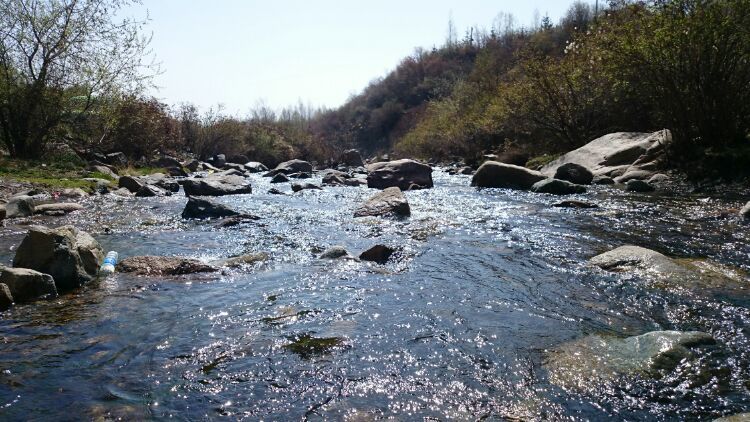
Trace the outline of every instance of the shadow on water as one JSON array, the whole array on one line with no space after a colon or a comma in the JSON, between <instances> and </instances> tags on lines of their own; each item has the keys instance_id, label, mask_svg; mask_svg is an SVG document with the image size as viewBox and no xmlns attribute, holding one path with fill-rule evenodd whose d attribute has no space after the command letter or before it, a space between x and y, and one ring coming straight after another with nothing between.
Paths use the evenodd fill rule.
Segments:
<instances>
[{"instance_id":1,"label":"shadow on water","mask_svg":"<svg viewBox=\"0 0 750 422\"><path fill-rule=\"evenodd\" d=\"M3 419L159 418L210 419L226 416L251 419L363 419L394 416L398 419L631 419L662 420L716 417L750 408L749 302L734 293L654 288L637 275L601 272L585 265L589 257L623 244L637 244L672 256L708 259L746 272L750 271L747 227L720 212L737 203L688 196L635 195L602 187L580 197L602 206L593 210L569 210L550 207L559 198L538 194L469 188L467 176L448 176L438 170L435 189L407 192L414 215L403 221L351 217L355 206L373 193L365 188L329 188L284 196L266 194L269 179L253 178L255 194L219 198L228 206L263 217L260 221L220 230L213 222L182 221L179 216L186 199L181 195L159 199L89 200L85 213L47 221L51 224L74 224L93 233L107 250L118 250L122 257L145 254L180 255L209 261L245 253L267 253L270 259L261 266L229 270L207 277L139 278L120 273L54 300L16 307L3 314L0 323L0 413ZM592 333L621 337L668 329L706 331L717 339L716 345L658 378L634 378L580 392L553 385L543 361L549 350ZM377 243L402 247L397 259L382 266L366 262L317 260L316 255L331 245L342 245L354 255ZM5 227L0 238L0 263L9 264L25 228Z\"/></svg>"}]
</instances>

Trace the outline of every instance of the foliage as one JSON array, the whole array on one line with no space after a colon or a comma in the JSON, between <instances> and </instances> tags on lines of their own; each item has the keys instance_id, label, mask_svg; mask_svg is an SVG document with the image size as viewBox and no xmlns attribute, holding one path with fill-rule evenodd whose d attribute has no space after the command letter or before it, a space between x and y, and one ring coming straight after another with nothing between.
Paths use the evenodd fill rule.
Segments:
<instances>
[{"instance_id":1,"label":"foliage","mask_svg":"<svg viewBox=\"0 0 750 422\"><path fill-rule=\"evenodd\" d=\"M129 0L8 0L0 3L0 138L13 156L31 158L40 156L46 143L52 138L64 136L65 125L73 122L96 105L98 97L121 91L137 91L144 81L142 60L149 40L139 35L143 22L127 19L116 22L114 16L132 2Z\"/></svg>"}]
</instances>

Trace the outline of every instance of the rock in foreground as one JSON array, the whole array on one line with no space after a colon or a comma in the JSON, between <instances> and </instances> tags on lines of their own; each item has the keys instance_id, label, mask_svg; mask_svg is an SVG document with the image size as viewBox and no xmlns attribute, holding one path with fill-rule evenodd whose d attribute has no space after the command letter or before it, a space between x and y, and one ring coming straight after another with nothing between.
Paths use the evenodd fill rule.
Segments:
<instances>
[{"instance_id":1,"label":"rock in foreground","mask_svg":"<svg viewBox=\"0 0 750 422\"><path fill-rule=\"evenodd\" d=\"M354 217L377 216L390 216L405 217L410 215L410 206L403 192L397 187L389 187L371 197L355 211Z\"/></svg>"},{"instance_id":2,"label":"rock in foreground","mask_svg":"<svg viewBox=\"0 0 750 422\"><path fill-rule=\"evenodd\" d=\"M160 276L171 276L197 273L214 272L219 271L216 267L209 265L197 260L177 257L153 256L138 256L127 258L118 263L117 270L126 273L132 273L137 275Z\"/></svg>"},{"instance_id":3,"label":"rock in foreground","mask_svg":"<svg viewBox=\"0 0 750 422\"><path fill-rule=\"evenodd\" d=\"M530 190L534 184L547 178L542 173L519 166L492 161L485 161L479 168L473 176L471 184L473 186L491 188L503 188L521 190Z\"/></svg>"},{"instance_id":4,"label":"rock in foreground","mask_svg":"<svg viewBox=\"0 0 750 422\"><path fill-rule=\"evenodd\" d=\"M636 375L648 377L658 376L660 373L672 371L683 359L691 359L694 355L691 348L703 345L711 344L715 342L711 335L702 332L654 331L638 336L621 338L592 335L564 344L548 355L545 365L550 372L550 378L553 383L568 389L583 391L598 388L608 381L614 381L619 375Z\"/></svg>"},{"instance_id":5,"label":"rock in foreground","mask_svg":"<svg viewBox=\"0 0 750 422\"><path fill-rule=\"evenodd\" d=\"M746 220L750 220L750 200L740 211L740 216Z\"/></svg>"},{"instance_id":6,"label":"rock in foreground","mask_svg":"<svg viewBox=\"0 0 750 422\"><path fill-rule=\"evenodd\" d=\"M403 190L433 188L432 167L413 160L405 159L393 161L376 163L367 166L368 173L367 180L368 188L385 189L391 187L397 187Z\"/></svg>"},{"instance_id":7,"label":"rock in foreground","mask_svg":"<svg viewBox=\"0 0 750 422\"><path fill-rule=\"evenodd\" d=\"M579 185L588 185L592 183L594 177L593 173L584 166L574 163L565 163L557 168L554 175L554 179L564 180Z\"/></svg>"},{"instance_id":8,"label":"rock in foreground","mask_svg":"<svg viewBox=\"0 0 750 422\"><path fill-rule=\"evenodd\" d=\"M41 273L34 270L23 268L2 268L0 271L0 283L7 285L14 301L18 303L27 302L42 298L57 297L57 291L54 280L50 275Z\"/></svg>"},{"instance_id":9,"label":"rock in foreground","mask_svg":"<svg viewBox=\"0 0 750 422\"><path fill-rule=\"evenodd\" d=\"M28 233L18 248L13 263L14 267L26 268L35 270L52 276L58 291L65 291L79 286L95 277L104 256L101 246L91 235L72 226L65 226L54 229L39 226L35 226L30 228Z\"/></svg>"}]
</instances>

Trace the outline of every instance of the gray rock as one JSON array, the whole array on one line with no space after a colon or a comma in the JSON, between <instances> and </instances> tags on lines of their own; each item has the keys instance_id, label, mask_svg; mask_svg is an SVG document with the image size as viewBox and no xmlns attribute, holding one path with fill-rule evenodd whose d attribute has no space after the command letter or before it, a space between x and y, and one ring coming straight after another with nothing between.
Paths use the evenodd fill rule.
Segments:
<instances>
[{"instance_id":1,"label":"gray rock","mask_svg":"<svg viewBox=\"0 0 750 422\"><path fill-rule=\"evenodd\" d=\"M473 176L471 186L494 188L504 188L520 190L529 190L536 183L547 178L542 173L519 166L491 161L485 161L479 168Z\"/></svg>"},{"instance_id":2,"label":"gray rock","mask_svg":"<svg viewBox=\"0 0 750 422\"><path fill-rule=\"evenodd\" d=\"M666 174L658 173L659 174L655 174L647 180L647 183L651 185L663 185L669 182L670 178Z\"/></svg>"},{"instance_id":3,"label":"gray rock","mask_svg":"<svg viewBox=\"0 0 750 422\"><path fill-rule=\"evenodd\" d=\"M343 152L339 158L339 163L344 165L348 167L360 167L365 165L363 161L360 153L355 149L351 149Z\"/></svg>"},{"instance_id":4,"label":"gray rock","mask_svg":"<svg viewBox=\"0 0 750 422\"><path fill-rule=\"evenodd\" d=\"M633 180L645 181L648 180L656 174L653 171L645 170L635 167L630 169L621 175L615 178L615 182L623 184Z\"/></svg>"},{"instance_id":5,"label":"gray rock","mask_svg":"<svg viewBox=\"0 0 750 422\"><path fill-rule=\"evenodd\" d=\"M241 215L241 213L237 212L222 204L210 200L206 198L191 196L188 201L182 213L182 218L189 219L221 218Z\"/></svg>"},{"instance_id":6,"label":"gray rock","mask_svg":"<svg viewBox=\"0 0 750 422\"><path fill-rule=\"evenodd\" d=\"M603 269L612 271L619 270L636 269L664 273L683 272L684 270L670 258L658 252L642 247L630 245L626 245L598 255L590 259L589 263Z\"/></svg>"},{"instance_id":7,"label":"gray rock","mask_svg":"<svg viewBox=\"0 0 750 422\"><path fill-rule=\"evenodd\" d=\"M90 196L87 192L80 188L66 188L59 192L60 197L67 198L77 199L81 199L86 198Z\"/></svg>"},{"instance_id":8,"label":"gray rock","mask_svg":"<svg viewBox=\"0 0 750 422\"><path fill-rule=\"evenodd\" d=\"M649 169L653 172L653 168L662 158L664 149L672 140L671 133L667 130L663 130L651 133L619 132L606 135L596 139L581 147L564 155L542 167L541 172L549 177L553 177L559 167L567 163L574 163L589 169L595 177L602 175L612 177L622 176L629 172Z\"/></svg>"},{"instance_id":9,"label":"gray rock","mask_svg":"<svg viewBox=\"0 0 750 422\"><path fill-rule=\"evenodd\" d=\"M227 163L225 154L219 154L215 156L214 155L212 162L213 165L219 168L223 168L226 164Z\"/></svg>"},{"instance_id":10,"label":"gray rock","mask_svg":"<svg viewBox=\"0 0 750 422\"><path fill-rule=\"evenodd\" d=\"M312 165L309 162L297 159L292 160L280 163L274 170L278 173L283 173L288 175L294 173L312 173L313 169Z\"/></svg>"},{"instance_id":11,"label":"gray rock","mask_svg":"<svg viewBox=\"0 0 750 422\"><path fill-rule=\"evenodd\" d=\"M552 207L568 208L587 209L598 208L598 205L582 201L574 200L566 200L552 205L554 206Z\"/></svg>"},{"instance_id":12,"label":"gray rock","mask_svg":"<svg viewBox=\"0 0 750 422\"><path fill-rule=\"evenodd\" d=\"M277 195L285 195L285 193L275 188L272 188L268 190L267 193Z\"/></svg>"},{"instance_id":13,"label":"gray rock","mask_svg":"<svg viewBox=\"0 0 750 422\"><path fill-rule=\"evenodd\" d=\"M118 181L118 187L128 189L132 193L137 193L145 184L139 178L131 176L121 176Z\"/></svg>"},{"instance_id":14,"label":"gray rock","mask_svg":"<svg viewBox=\"0 0 750 422\"><path fill-rule=\"evenodd\" d=\"M227 163L238 164L242 164L246 163L250 160L249 159L246 155L241 154L237 154L227 157L227 160L226 158Z\"/></svg>"},{"instance_id":15,"label":"gray rock","mask_svg":"<svg viewBox=\"0 0 750 422\"><path fill-rule=\"evenodd\" d=\"M371 164L366 167L368 171L367 179L368 187L372 188L383 189L391 187L397 187L403 190L413 189L417 187L421 189L429 188L433 187L432 171L431 167L413 160L405 159Z\"/></svg>"},{"instance_id":16,"label":"gray rock","mask_svg":"<svg viewBox=\"0 0 750 422\"><path fill-rule=\"evenodd\" d=\"M52 276L34 270L23 268L9 268L5 267L0 270L0 283L7 285L13 298L16 303L22 303L44 298L57 297L57 289Z\"/></svg>"},{"instance_id":17,"label":"gray rock","mask_svg":"<svg viewBox=\"0 0 750 422\"><path fill-rule=\"evenodd\" d=\"M278 173L271 179L270 183L283 183L288 182L291 180L283 173Z\"/></svg>"},{"instance_id":18,"label":"gray rock","mask_svg":"<svg viewBox=\"0 0 750 422\"><path fill-rule=\"evenodd\" d=\"M11 197L5 205L6 218L13 218L28 217L34 214L34 200L31 196L25 195Z\"/></svg>"},{"instance_id":19,"label":"gray rock","mask_svg":"<svg viewBox=\"0 0 750 422\"><path fill-rule=\"evenodd\" d=\"M564 180L579 185L590 185L594 177L593 173L584 166L572 162L570 163L565 163L557 168L554 175L554 179Z\"/></svg>"},{"instance_id":20,"label":"gray rock","mask_svg":"<svg viewBox=\"0 0 750 422\"><path fill-rule=\"evenodd\" d=\"M128 160L124 153L120 152L111 153L106 155L106 162L111 165L119 167L124 167L128 165Z\"/></svg>"},{"instance_id":21,"label":"gray rock","mask_svg":"<svg viewBox=\"0 0 750 422\"><path fill-rule=\"evenodd\" d=\"M252 193L252 185L241 176L229 175L212 175L203 179L186 179L183 184L183 188L187 196L218 196L240 194L248 194Z\"/></svg>"},{"instance_id":22,"label":"gray rock","mask_svg":"<svg viewBox=\"0 0 750 422\"><path fill-rule=\"evenodd\" d=\"M394 252L396 252L396 249L386 246L387 245L378 244L365 251L360 254L359 258L362 260L375 262L379 264L385 264Z\"/></svg>"},{"instance_id":23,"label":"gray rock","mask_svg":"<svg viewBox=\"0 0 750 422\"><path fill-rule=\"evenodd\" d=\"M244 165L247 171L251 173L257 173L261 172L268 171L268 168L263 164L259 162L246 162Z\"/></svg>"},{"instance_id":24,"label":"gray rock","mask_svg":"<svg viewBox=\"0 0 750 422\"><path fill-rule=\"evenodd\" d=\"M627 182L626 186L626 190L630 192L652 192L656 189L651 185L643 180L633 179Z\"/></svg>"},{"instance_id":25,"label":"gray rock","mask_svg":"<svg viewBox=\"0 0 750 422\"><path fill-rule=\"evenodd\" d=\"M172 276L199 273L214 272L219 271L217 267L203 263L199 260L176 257L154 256L136 256L123 259L117 266L117 270L124 273L132 273L137 275L156 276Z\"/></svg>"},{"instance_id":26,"label":"gray rock","mask_svg":"<svg viewBox=\"0 0 750 422\"><path fill-rule=\"evenodd\" d=\"M51 275L55 282L58 291L65 291L79 286L95 277L104 256L101 246L91 235L72 226L63 226L55 229L39 226L32 226L18 248L13 261L13 267L27 268Z\"/></svg>"},{"instance_id":27,"label":"gray rock","mask_svg":"<svg viewBox=\"0 0 750 422\"><path fill-rule=\"evenodd\" d=\"M319 259L338 259L344 257L348 257L350 256L344 247L340 246L334 246L325 250L319 257Z\"/></svg>"},{"instance_id":28,"label":"gray rock","mask_svg":"<svg viewBox=\"0 0 750 422\"><path fill-rule=\"evenodd\" d=\"M749 220L750 218L750 201L748 201L743 208L739 211L740 216L746 220Z\"/></svg>"},{"instance_id":29,"label":"gray rock","mask_svg":"<svg viewBox=\"0 0 750 422\"><path fill-rule=\"evenodd\" d=\"M174 167L181 168L183 164L179 160L174 157L166 155L168 156L163 156L157 159L155 163L157 167L166 168Z\"/></svg>"},{"instance_id":30,"label":"gray rock","mask_svg":"<svg viewBox=\"0 0 750 422\"><path fill-rule=\"evenodd\" d=\"M719 418L718 419L714 419L713 422L750 422L750 413L738 413L740 414L736 414Z\"/></svg>"},{"instance_id":31,"label":"gray rock","mask_svg":"<svg viewBox=\"0 0 750 422\"><path fill-rule=\"evenodd\" d=\"M371 197L355 211L354 217L375 216L390 216L405 217L410 215L410 206L405 196L398 187L389 187Z\"/></svg>"},{"instance_id":32,"label":"gray rock","mask_svg":"<svg viewBox=\"0 0 750 422\"><path fill-rule=\"evenodd\" d=\"M111 168L107 166L103 165L93 165L89 167L90 171L99 173L109 177L113 179L117 179L118 177L117 173Z\"/></svg>"},{"instance_id":33,"label":"gray rock","mask_svg":"<svg viewBox=\"0 0 750 422\"><path fill-rule=\"evenodd\" d=\"M567 181L555 179L546 179L535 183L531 189L533 192L540 193L544 193L558 195L579 194L587 192L584 186L574 184Z\"/></svg>"},{"instance_id":34,"label":"gray rock","mask_svg":"<svg viewBox=\"0 0 750 422\"><path fill-rule=\"evenodd\" d=\"M143 185L135 194L136 197L156 197L167 196L168 192L155 185Z\"/></svg>"},{"instance_id":35,"label":"gray rock","mask_svg":"<svg viewBox=\"0 0 750 422\"><path fill-rule=\"evenodd\" d=\"M85 208L81 205L76 203L52 203L50 204L44 204L36 206L34 210L36 214L44 214L48 212L54 212L59 211L65 214L76 211L82 210Z\"/></svg>"},{"instance_id":36,"label":"gray rock","mask_svg":"<svg viewBox=\"0 0 750 422\"><path fill-rule=\"evenodd\" d=\"M0 311L6 310L12 306L14 300L10 291L7 285L0 283Z\"/></svg>"},{"instance_id":37,"label":"gray rock","mask_svg":"<svg viewBox=\"0 0 750 422\"><path fill-rule=\"evenodd\" d=\"M0 204L0 220L4 220L6 217L6 211L5 204Z\"/></svg>"},{"instance_id":38,"label":"gray rock","mask_svg":"<svg viewBox=\"0 0 750 422\"><path fill-rule=\"evenodd\" d=\"M601 388L602 384L615 381L621 375L637 375L649 377L657 377L662 373L671 371L684 359L694 358L694 354L691 348L714 343L712 336L702 332L654 331L638 336L624 338L608 337L597 335L591 335L562 345L548 355L544 364L550 373L550 380L555 384L566 388L580 391Z\"/></svg>"},{"instance_id":39,"label":"gray rock","mask_svg":"<svg viewBox=\"0 0 750 422\"><path fill-rule=\"evenodd\" d=\"M294 183L290 186L293 192L298 192L304 190L322 190L322 188L314 184L310 183Z\"/></svg>"},{"instance_id":40,"label":"gray rock","mask_svg":"<svg viewBox=\"0 0 750 422\"><path fill-rule=\"evenodd\" d=\"M196 159L191 159L182 163L182 166L191 172L197 172L200 166L200 162Z\"/></svg>"}]
</instances>

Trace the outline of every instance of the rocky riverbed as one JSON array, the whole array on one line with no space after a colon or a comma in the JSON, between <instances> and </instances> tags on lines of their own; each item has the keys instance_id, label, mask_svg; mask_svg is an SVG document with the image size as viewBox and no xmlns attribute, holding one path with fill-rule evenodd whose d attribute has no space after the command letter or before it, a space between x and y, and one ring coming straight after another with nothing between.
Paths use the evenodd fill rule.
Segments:
<instances>
[{"instance_id":1,"label":"rocky riverbed","mask_svg":"<svg viewBox=\"0 0 750 422\"><path fill-rule=\"evenodd\" d=\"M147 418L212 419L224 416L249 419L396 419L633 420L713 419L750 410L750 236L741 210L749 196L743 189L708 193L663 184L642 156L655 153L648 135L626 137L641 150L639 155L615 154L618 170L588 165L540 172L488 162L473 175L461 165L434 168L415 162L392 162L364 169L355 158L337 170L317 171L304 162L289 162L274 170L253 166L219 168L198 163L188 181L163 175L121 180L108 194L65 200L81 207L37 207L46 200L36 192L12 203L27 203L29 210L5 220L0 232L0 264L19 268L0 272L10 293L23 294L0 317L0 414L9 419L143 419ZM109 250L121 253L117 273L99 278L89 264ZM641 193L624 185L636 179L655 189Z\"/></svg>"}]
</instances>

